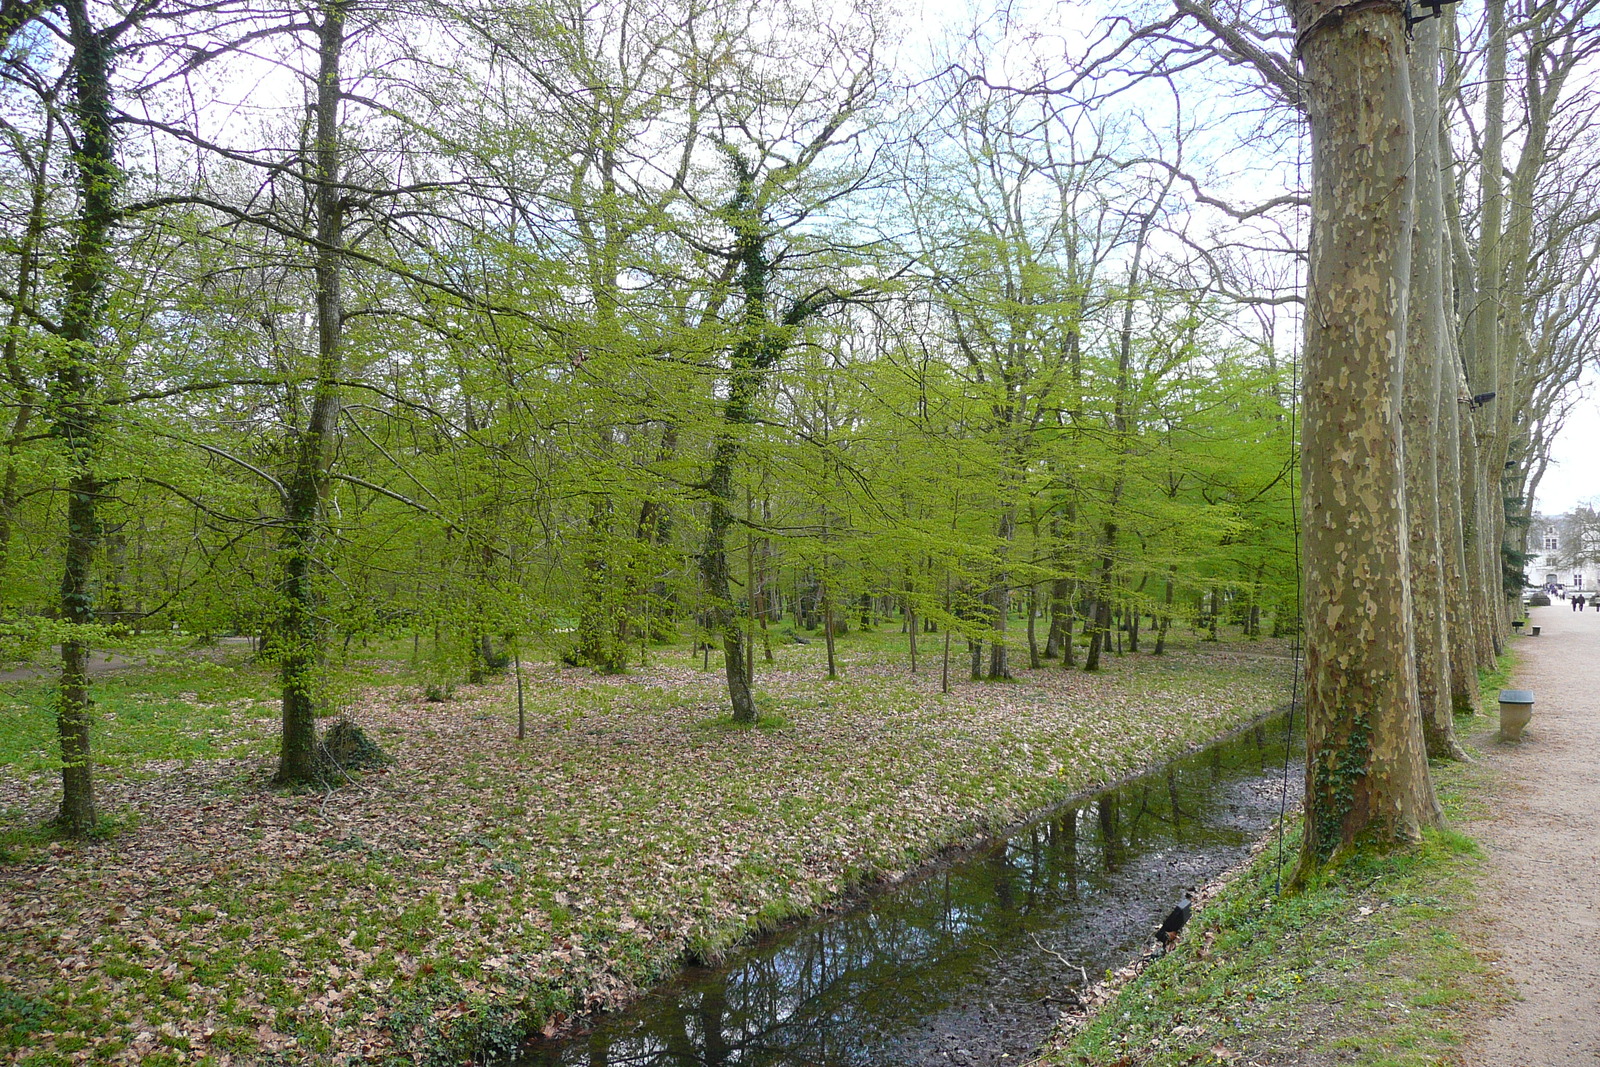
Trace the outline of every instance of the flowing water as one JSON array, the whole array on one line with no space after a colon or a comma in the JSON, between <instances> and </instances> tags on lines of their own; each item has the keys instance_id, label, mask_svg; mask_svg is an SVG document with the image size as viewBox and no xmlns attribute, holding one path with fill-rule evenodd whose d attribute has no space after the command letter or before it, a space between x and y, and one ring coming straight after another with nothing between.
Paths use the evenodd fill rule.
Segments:
<instances>
[{"instance_id":1,"label":"flowing water","mask_svg":"<svg viewBox=\"0 0 1600 1067\"><path fill-rule=\"evenodd\" d=\"M602 1018L592 1032L527 1050L513 1067L723 1067L866 1067L1001 1063L1033 1051L1082 983L1122 964L1152 944L1152 932L1186 886L1198 886L1239 861L1279 813L1291 740L1287 721L1280 716L1114 789L1079 800L951 858L890 889L870 894L853 910L782 932L739 951L721 967L689 969L624 1013ZM1296 789L1301 776L1297 745L1286 779Z\"/></svg>"}]
</instances>

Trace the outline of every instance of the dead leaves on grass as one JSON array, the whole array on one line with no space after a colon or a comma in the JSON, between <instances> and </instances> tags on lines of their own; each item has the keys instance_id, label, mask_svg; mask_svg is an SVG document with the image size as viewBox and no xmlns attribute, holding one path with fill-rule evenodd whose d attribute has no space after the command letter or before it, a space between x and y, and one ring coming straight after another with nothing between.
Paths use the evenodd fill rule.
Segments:
<instances>
[{"instance_id":1,"label":"dead leaves on grass","mask_svg":"<svg viewBox=\"0 0 1600 1067\"><path fill-rule=\"evenodd\" d=\"M428 1030L396 1026L392 1014L407 996L448 978L432 1011L440 1026L459 1024L484 1004L519 1004L539 990L562 992L537 1011L552 1034L575 1013L618 1006L690 949L717 951L762 917L822 908L854 879L897 871L980 829L1012 822L1067 793L1125 775L1279 702L1284 668L1262 659L1220 670L1113 671L1098 677L1047 669L1013 685L969 685L944 699L933 677L910 678L894 667L863 667L824 691L812 665L764 674L761 689L789 723L783 730L709 730L724 714L716 675L669 664L620 681L562 670L531 683L536 704L553 710L530 717L530 741L516 742L509 683L477 689L453 704L425 704L399 686L368 691L349 713L396 755L399 765L327 795L266 792L260 767L242 760L151 764L103 784L102 804L138 812L140 823L107 844L51 846L11 868L0 893L0 954L13 994L58 1008L25 1042L81 1062L138 1062L159 1048L181 1061L244 1062L270 1052L290 1062L327 1063L384 1052ZM49 780L0 775L0 808L38 820L54 801ZM243 704L234 712L237 744L270 736L276 721Z\"/></svg>"}]
</instances>

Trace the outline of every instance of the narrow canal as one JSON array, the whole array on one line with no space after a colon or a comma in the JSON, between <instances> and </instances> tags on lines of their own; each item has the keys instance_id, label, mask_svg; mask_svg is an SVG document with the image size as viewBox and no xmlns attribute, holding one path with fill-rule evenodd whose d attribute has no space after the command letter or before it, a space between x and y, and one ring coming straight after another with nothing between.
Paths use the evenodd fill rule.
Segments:
<instances>
[{"instance_id":1,"label":"narrow canal","mask_svg":"<svg viewBox=\"0 0 1600 1067\"><path fill-rule=\"evenodd\" d=\"M1153 930L1184 887L1200 885L1241 860L1279 813L1291 736L1281 716L1121 786L1076 802L863 901L857 909L787 931L742 950L720 968L692 968L624 1013L605 1018L588 1034L531 1048L514 1067L720 1067L733 1064L755 1067L909 1067L1004 1063L1033 1051L1081 984L1125 963L1151 944ZM1287 772L1291 791L1302 778L1297 744Z\"/></svg>"}]
</instances>

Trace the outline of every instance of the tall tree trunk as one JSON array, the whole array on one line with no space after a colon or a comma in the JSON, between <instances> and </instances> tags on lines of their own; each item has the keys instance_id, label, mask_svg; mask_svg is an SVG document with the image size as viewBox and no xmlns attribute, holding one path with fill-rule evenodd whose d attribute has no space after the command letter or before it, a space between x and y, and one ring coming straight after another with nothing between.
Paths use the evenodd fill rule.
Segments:
<instances>
[{"instance_id":1,"label":"tall tree trunk","mask_svg":"<svg viewBox=\"0 0 1600 1067\"><path fill-rule=\"evenodd\" d=\"M746 677L753 681L755 673L755 638L756 620L761 616L761 594L757 579L756 556L756 544L754 534L754 523L750 522L746 532L746 588L747 618ZM747 488L746 495L746 515L753 520L753 491Z\"/></svg>"},{"instance_id":2,"label":"tall tree trunk","mask_svg":"<svg viewBox=\"0 0 1600 1067\"><path fill-rule=\"evenodd\" d=\"M737 439L730 432L719 434L714 446L711 474L707 484L711 495L711 514L701 561L702 578L711 606L711 630L721 637L725 661L725 671L733 721L739 723L754 723L757 718L744 652L742 627L733 609L727 545L728 532L733 522L732 506L734 497L733 472L739 451ZM744 378L736 377L728 402L725 417L732 425L747 420L750 400L748 385L740 385Z\"/></svg>"},{"instance_id":3,"label":"tall tree trunk","mask_svg":"<svg viewBox=\"0 0 1600 1067\"><path fill-rule=\"evenodd\" d=\"M1447 280L1444 299L1447 323L1439 399L1440 525L1445 562L1444 576L1448 624L1451 703L1455 714L1476 713L1480 704L1478 673L1488 642L1479 639L1488 622L1475 610L1476 598L1469 538L1474 503L1475 465L1470 454L1462 452L1471 419L1462 404L1471 396L1464 369L1464 348L1471 340L1460 328L1462 304L1475 299L1471 272L1463 262L1467 252L1453 176L1455 162L1446 123L1437 127L1440 187L1448 234L1442 241ZM1440 21L1449 81L1457 80L1453 17L1447 14Z\"/></svg>"},{"instance_id":4,"label":"tall tree trunk","mask_svg":"<svg viewBox=\"0 0 1600 1067\"><path fill-rule=\"evenodd\" d=\"M990 654L988 676L990 680L1008 680L1012 677L1009 670L1007 637L1010 605L1009 585L1010 581L1009 555L1016 528L1015 505L1008 504L1003 508L997 532L1002 557L1001 568L985 597L985 601L993 632L990 641Z\"/></svg>"},{"instance_id":5,"label":"tall tree trunk","mask_svg":"<svg viewBox=\"0 0 1600 1067\"><path fill-rule=\"evenodd\" d=\"M676 633L674 620L678 610L675 596L664 580L646 580L652 569L643 568L636 570L636 580L640 583L631 596L637 612L650 620L647 637L654 640L668 639ZM652 495L641 502L636 527L636 537L645 553L650 556L671 542L673 531L673 518L663 499ZM677 423L669 422L663 426L661 441L657 453L657 463L664 466L677 458L679 446Z\"/></svg>"},{"instance_id":6,"label":"tall tree trunk","mask_svg":"<svg viewBox=\"0 0 1600 1067\"><path fill-rule=\"evenodd\" d=\"M1076 648L1072 629L1080 594L1074 581L1068 600L1068 607L1062 625L1062 670L1076 669Z\"/></svg>"},{"instance_id":7,"label":"tall tree trunk","mask_svg":"<svg viewBox=\"0 0 1600 1067\"><path fill-rule=\"evenodd\" d=\"M340 187L342 165L339 114L342 92L340 67L349 2L336 0L323 6L319 33L319 70L316 84L314 160L310 197L315 213L315 308L318 349L311 411L293 446L293 467L284 487L285 519L282 549L281 612L276 634L282 692L282 721L277 783L304 783L316 779L316 715L326 634L319 612L317 582L325 521L324 508L341 404L339 381L343 365L342 261L344 245L344 194Z\"/></svg>"},{"instance_id":8,"label":"tall tree trunk","mask_svg":"<svg viewBox=\"0 0 1600 1067\"><path fill-rule=\"evenodd\" d=\"M1453 488L1459 496L1458 511L1463 543L1462 596L1459 609L1471 622L1470 636L1473 669L1493 667L1498 654L1493 615L1493 593L1485 586L1490 570L1486 557L1486 528L1483 518L1484 495L1478 443L1477 418L1465 409L1456 411L1457 440L1455 452L1460 471ZM1454 373L1462 401L1475 394L1474 378L1481 363L1476 315L1480 302L1472 252L1463 222L1463 213L1454 175L1458 166L1445 125L1441 123L1440 135L1441 183L1448 226L1454 314L1459 327L1451 333L1457 345ZM1441 20L1447 84L1458 86L1462 78L1453 9L1447 7Z\"/></svg>"},{"instance_id":9,"label":"tall tree trunk","mask_svg":"<svg viewBox=\"0 0 1600 1067\"><path fill-rule=\"evenodd\" d=\"M1487 29L1484 90L1484 124L1480 172L1480 201L1476 304L1469 314L1468 327L1475 334L1475 364L1468 369L1474 394L1496 394L1472 420L1477 423L1479 530L1483 613L1496 647L1504 631L1501 549L1505 534L1505 509L1501 491L1504 451L1500 443L1508 437L1514 405L1507 393L1512 381L1506 359L1513 348L1502 334L1502 317L1507 314L1503 249L1505 205L1503 144L1505 135L1507 40L1505 0L1484 0Z\"/></svg>"},{"instance_id":10,"label":"tall tree trunk","mask_svg":"<svg viewBox=\"0 0 1600 1067\"><path fill-rule=\"evenodd\" d=\"M739 430L749 422L769 364L768 313L770 274L765 232L749 163L740 156L732 159L737 186L727 211L735 232L735 255L741 299L742 334L732 345L727 398L722 409L725 428L716 434L708 486L711 506L706 539L701 557L701 573L712 616L712 629L721 636L725 658L725 672L733 722L755 723L757 714L746 668L742 630L733 608L728 556L728 533L734 521L734 471L741 454Z\"/></svg>"},{"instance_id":11,"label":"tall tree trunk","mask_svg":"<svg viewBox=\"0 0 1600 1067\"><path fill-rule=\"evenodd\" d=\"M701 556L701 577L712 615L712 628L722 635L727 683L733 722L753 723L757 714L745 665L743 625L733 608L728 557L728 533L734 521L734 473L742 454L741 434L754 418L754 407L769 373L788 348L793 331L816 312L838 298L830 294L797 300L774 322L770 314L772 264L768 248L767 221L763 215L764 198L752 165L743 155L730 149L727 153L735 178L734 195L722 212L734 235L732 258L740 301L740 332L730 349L726 399L722 409L723 426L714 436L711 469L706 482L710 503L708 528ZM827 628L831 657L832 625Z\"/></svg>"},{"instance_id":12,"label":"tall tree trunk","mask_svg":"<svg viewBox=\"0 0 1600 1067\"><path fill-rule=\"evenodd\" d=\"M1440 25L1431 17L1414 26L1410 76L1416 147L1415 197L1402 410L1413 628L1416 644L1417 689L1427 753L1430 758L1466 758L1454 735L1448 664L1449 648L1439 505L1440 491L1437 456L1444 444L1437 419L1445 360L1451 351L1446 333L1452 328L1445 309L1445 232L1438 131L1440 112L1438 85Z\"/></svg>"},{"instance_id":13,"label":"tall tree trunk","mask_svg":"<svg viewBox=\"0 0 1600 1067\"><path fill-rule=\"evenodd\" d=\"M1036 623L1039 613L1039 586L1035 583L1029 586L1027 602L1028 617L1027 622L1027 638L1029 650L1029 661L1030 669L1037 670L1042 666L1042 662L1039 645L1037 640Z\"/></svg>"},{"instance_id":14,"label":"tall tree trunk","mask_svg":"<svg viewBox=\"0 0 1600 1067\"><path fill-rule=\"evenodd\" d=\"M1410 841L1439 819L1424 751L1416 691L1399 413L1410 269L1414 152L1404 7L1398 2L1348 6L1336 0L1289 0L1307 78L1313 157L1313 221L1306 319L1302 495L1305 554L1307 761L1305 839L1295 878L1299 883L1359 840Z\"/></svg>"},{"instance_id":15,"label":"tall tree trunk","mask_svg":"<svg viewBox=\"0 0 1600 1067\"><path fill-rule=\"evenodd\" d=\"M98 506L102 486L99 475L102 422L100 399L105 359L102 347L105 293L112 264L110 241L115 219L115 196L121 180L114 159L110 77L114 41L92 26L86 0L72 0L64 5L73 52L71 117L78 136L72 160L80 198L74 238L65 267L65 301L60 327L62 349L53 366L56 399L52 430L61 443L70 471L66 504L67 535L59 600L60 616L75 628L91 626L96 620L92 570L101 535ZM87 637L64 637L57 704L57 728L62 764L62 798L57 823L70 836L87 835L96 825L91 746L91 698L87 668L91 648Z\"/></svg>"},{"instance_id":16,"label":"tall tree trunk","mask_svg":"<svg viewBox=\"0 0 1600 1067\"><path fill-rule=\"evenodd\" d=\"M1116 471L1108 503L1107 516L1102 532L1102 552L1095 593L1094 630L1084 665L1085 672L1098 670L1101 653L1107 641L1110 621L1114 555L1119 531L1117 511L1126 483L1128 459L1132 445L1130 437L1131 417L1129 412L1133 329L1142 258L1149 232L1172 180L1169 176L1166 187L1141 219L1130 266L1119 339L1118 364L1111 428L1118 442Z\"/></svg>"},{"instance_id":17,"label":"tall tree trunk","mask_svg":"<svg viewBox=\"0 0 1600 1067\"><path fill-rule=\"evenodd\" d=\"M1063 654L1064 643L1070 623L1068 599L1070 592L1069 580L1064 577L1051 580L1049 598L1049 614L1050 622L1044 654L1047 659Z\"/></svg>"},{"instance_id":18,"label":"tall tree trunk","mask_svg":"<svg viewBox=\"0 0 1600 1067\"><path fill-rule=\"evenodd\" d=\"M1175 588L1175 581L1172 575L1176 571L1176 567L1172 565L1169 569L1169 575L1165 583L1163 606L1157 627L1157 639L1151 654L1158 656L1164 654L1166 638L1171 619Z\"/></svg>"},{"instance_id":19,"label":"tall tree trunk","mask_svg":"<svg viewBox=\"0 0 1600 1067\"><path fill-rule=\"evenodd\" d=\"M619 674L627 669L627 647L624 624L628 608L625 599L633 590L625 588L631 568L619 566L617 556L630 548L612 533L613 500L610 494L596 494L591 501L580 556L580 599L575 654L577 661L602 674Z\"/></svg>"},{"instance_id":20,"label":"tall tree trunk","mask_svg":"<svg viewBox=\"0 0 1600 1067\"><path fill-rule=\"evenodd\" d=\"M837 660L836 629L832 601L825 585L822 595L823 630L825 642L827 665L827 674L830 679L838 677Z\"/></svg>"},{"instance_id":21,"label":"tall tree trunk","mask_svg":"<svg viewBox=\"0 0 1600 1067\"><path fill-rule=\"evenodd\" d=\"M1084 624L1089 636L1089 643L1082 668L1087 672L1093 672L1099 669L1101 655L1105 641L1105 630L1101 623L1101 609L1104 599L1103 595L1098 595L1090 601L1089 607L1085 614ZM1107 580L1102 574L1102 589Z\"/></svg>"},{"instance_id":22,"label":"tall tree trunk","mask_svg":"<svg viewBox=\"0 0 1600 1067\"><path fill-rule=\"evenodd\" d=\"M1482 622L1473 610L1463 529L1461 492L1463 471L1460 449L1462 416L1460 399L1467 390L1453 343L1446 348L1445 384L1439 395L1440 465L1440 523L1444 561L1443 571L1445 602L1448 615L1448 657L1450 705L1454 715L1474 715L1480 710L1481 698L1477 667L1479 663L1478 630Z\"/></svg>"},{"instance_id":23,"label":"tall tree trunk","mask_svg":"<svg viewBox=\"0 0 1600 1067\"><path fill-rule=\"evenodd\" d=\"M915 675L918 671L917 659L918 655L917 637L920 622L916 610L916 597L914 574L912 566L908 564L905 568L904 603L911 673Z\"/></svg>"}]
</instances>

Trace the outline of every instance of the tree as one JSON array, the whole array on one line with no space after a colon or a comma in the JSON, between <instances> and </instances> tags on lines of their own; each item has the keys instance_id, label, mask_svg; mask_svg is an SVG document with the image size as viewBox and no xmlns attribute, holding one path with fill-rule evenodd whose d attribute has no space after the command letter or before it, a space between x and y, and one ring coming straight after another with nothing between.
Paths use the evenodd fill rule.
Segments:
<instances>
[{"instance_id":1,"label":"tree","mask_svg":"<svg viewBox=\"0 0 1600 1067\"><path fill-rule=\"evenodd\" d=\"M56 824L67 834L81 837L96 826L91 743L92 701L88 668L91 643L96 639L97 555L102 542L101 507L107 488L104 449L107 398L116 388L116 348L108 334L108 297L118 267L113 245L120 216L121 175L115 143L112 77L121 38L137 26L152 4L136 3L109 25L97 26L86 0L64 0L60 4L16 3L0 7L0 42L9 48L32 32L55 36L67 45L64 80L70 88L64 110L57 116L53 74L32 64L52 62L51 49L27 50L14 57L21 81L37 93L45 114L45 134L59 123L68 138L68 166L76 198L56 287L42 287L36 273L44 219L38 199L46 183L45 161L37 156L30 166L35 204L26 226L6 350L8 377L21 394L15 430L25 429L32 407L41 405L64 470L65 516L61 576L55 610L66 626L60 635L61 667L55 708L62 767L62 801ZM44 331L44 388L29 385L17 354L23 317ZM8 469L6 541L17 494ZM59 312L53 317L43 310L39 296L59 295Z\"/></svg>"},{"instance_id":2,"label":"tree","mask_svg":"<svg viewBox=\"0 0 1600 1067\"><path fill-rule=\"evenodd\" d=\"M312 144L305 166L307 199L313 218L312 244L316 349L315 370L310 383L310 406L291 446L290 465L282 486L283 507L281 613L273 628L282 689L280 748L275 782L306 783L317 778L316 737L320 673L325 637L318 592L320 546L326 535L323 514L337 438L344 359L344 316L343 287L346 199L340 111L344 90L340 67L347 38L346 20L353 6L350 0L329 0L321 5L311 27L316 36L318 61L313 102L308 107L312 117Z\"/></svg>"},{"instance_id":3,"label":"tree","mask_svg":"<svg viewBox=\"0 0 1600 1067\"><path fill-rule=\"evenodd\" d=\"M111 121L111 64L117 35L127 26L99 29L91 21L86 0L70 0L62 6L73 54L73 102L69 110L77 138L72 157L80 197L73 246L65 270L65 293L51 393L53 432L62 443L72 472L67 485L67 535L60 595L61 615L77 629L96 621L92 572L101 534L97 511L103 487L100 473L101 379L108 369L102 332L106 285L113 268L110 243L116 219L118 178ZM89 640L84 636L63 636L57 716L63 766L63 796L59 823L69 834L84 835L96 825L90 752Z\"/></svg>"},{"instance_id":4,"label":"tree","mask_svg":"<svg viewBox=\"0 0 1600 1067\"><path fill-rule=\"evenodd\" d=\"M1393 843L1413 840L1439 817L1425 756L1416 684L1398 397L1405 345L1415 173L1405 9L1398 1L1348 9L1331 0L1292 0L1290 7L1304 64L1313 153L1313 224L1306 320L1302 492L1305 538L1307 793L1305 844L1295 878L1302 881L1357 842Z\"/></svg>"},{"instance_id":5,"label":"tree","mask_svg":"<svg viewBox=\"0 0 1600 1067\"><path fill-rule=\"evenodd\" d=\"M1410 79L1416 145L1415 206L1410 242L1412 250L1408 293L1401 421L1406 445L1404 450L1406 511L1419 708L1429 757L1458 759L1466 756L1454 737L1454 713L1474 707L1476 685L1468 693L1452 692L1450 620L1446 596L1444 523L1457 521L1453 509L1443 508L1438 453L1452 441L1453 420L1439 426L1445 365L1454 366L1453 332L1446 308L1446 234L1439 148L1441 135L1438 75L1440 26L1437 19L1425 19L1415 27ZM1450 399L1454 401L1454 374L1449 377Z\"/></svg>"},{"instance_id":6,"label":"tree","mask_svg":"<svg viewBox=\"0 0 1600 1067\"><path fill-rule=\"evenodd\" d=\"M882 73L876 52L878 30L864 9L860 21L830 31L839 54L804 59L818 64L812 78L792 81L757 78L797 59L760 49L729 59L749 65L745 89L719 102L717 128L709 135L718 148L731 179L716 217L727 230L729 240L711 253L728 266L732 294L724 356L716 371L725 392L711 437L711 452L704 484L708 515L699 566L713 632L721 637L733 721L755 722L757 713L747 673L744 628L736 616L729 560L729 534L739 515L735 475L768 380L809 321L827 309L868 295L878 283L846 278L828 279L797 295L785 295L780 272L790 258L817 258L823 249L812 247L801 257L803 221L856 190L863 178L852 170L825 176L823 155L858 139L877 102Z\"/></svg>"}]
</instances>

